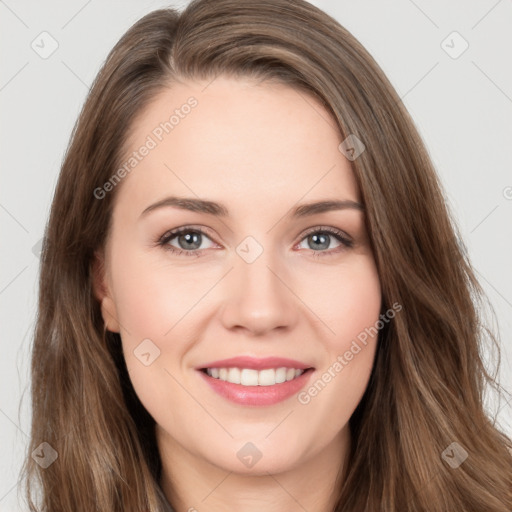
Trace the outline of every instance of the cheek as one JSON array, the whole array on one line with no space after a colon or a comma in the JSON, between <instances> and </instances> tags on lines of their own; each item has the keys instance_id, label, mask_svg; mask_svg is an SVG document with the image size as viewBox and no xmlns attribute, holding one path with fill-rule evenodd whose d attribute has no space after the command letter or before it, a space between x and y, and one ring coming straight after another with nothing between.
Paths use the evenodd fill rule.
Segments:
<instances>
[{"instance_id":1,"label":"cheek","mask_svg":"<svg viewBox=\"0 0 512 512\"><path fill-rule=\"evenodd\" d=\"M343 297L336 303L341 305L342 310L335 325L335 329L340 334L335 344L337 360L343 366L344 380L350 380L353 384L352 388L355 396L362 395L370 375L378 337L378 323L382 305L380 281L373 258L368 258L360 267L355 269L346 283Z\"/></svg>"},{"instance_id":2,"label":"cheek","mask_svg":"<svg viewBox=\"0 0 512 512\"><path fill-rule=\"evenodd\" d=\"M328 425L320 423L314 426L326 435L330 435L346 423L357 406L368 384L375 354L378 335L378 325L381 308L381 291L380 282L373 258L359 258L357 264L341 266L336 274L331 276L329 287L330 292L321 300L317 297L316 307L328 328L323 338L323 349L327 352L322 361L322 367L318 369L316 377L298 398L300 403L315 410L314 417L321 418L328 416L335 420Z\"/></svg>"},{"instance_id":3,"label":"cheek","mask_svg":"<svg viewBox=\"0 0 512 512\"><path fill-rule=\"evenodd\" d=\"M165 422L171 421L166 415L167 409L161 404L181 402L178 400L169 400L169 396L181 396L179 388L171 376L175 372L170 362L178 359L185 346L179 343L171 343L174 332L172 328L186 312L183 295L185 289L176 279L179 273L173 272L168 268L157 267L150 259L137 255L134 250L134 255L127 254L118 258L113 275L117 313L121 328L121 336L124 355L130 378L135 391L144 406L153 417Z\"/></svg>"},{"instance_id":4,"label":"cheek","mask_svg":"<svg viewBox=\"0 0 512 512\"><path fill-rule=\"evenodd\" d=\"M119 321L129 337L133 336L149 338L161 339L187 311L193 303L192 298L204 295L204 290L190 278L177 271L166 266L156 265L150 260L146 261L142 258L132 258L128 255L124 258L120 258L115 274L116 306Z\"/></svg>"},{"instance_id":5,"label":"cheek","mask_svg":"<svg viewBox=\"0 0 512 512\"><path fill-rule=\"evenodd\" d=\"M358 256L337 267L335 272L332 268L318 269L314 272L309 273L310 277L304 282L303 295L307 298L308 306L323 321L325 328L322 338L330 353L342 353L350 347L351 341L367 328L374 325L378 321L381 308L381 292L380 281L372 255Z\"/></svg>"}]
</instances>

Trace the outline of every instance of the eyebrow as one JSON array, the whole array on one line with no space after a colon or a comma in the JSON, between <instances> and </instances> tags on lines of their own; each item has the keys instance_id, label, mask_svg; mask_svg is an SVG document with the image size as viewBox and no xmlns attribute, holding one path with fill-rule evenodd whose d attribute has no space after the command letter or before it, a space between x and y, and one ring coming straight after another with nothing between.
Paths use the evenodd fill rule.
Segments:
<instances>
[{"instance_id":1,"label":"eyebrow","mask_svg":"<svg viewBox=\"0 0 512 512\"><path fill-rule=\"evenodd\" d=\"M174 207L189 211L204 213L224 218L229 216L229 211L225 206L219 203L212 201L194 198L188 198L172 196L163 199L149 206L141 213L140 218L155 210L166 207ZM360 210L364 212L364 208L362 204L358 202L350 200L325 200L299 205L292 212L292 217L300 218L331 211L350 209Z\"/></svg>"}]
</instances>

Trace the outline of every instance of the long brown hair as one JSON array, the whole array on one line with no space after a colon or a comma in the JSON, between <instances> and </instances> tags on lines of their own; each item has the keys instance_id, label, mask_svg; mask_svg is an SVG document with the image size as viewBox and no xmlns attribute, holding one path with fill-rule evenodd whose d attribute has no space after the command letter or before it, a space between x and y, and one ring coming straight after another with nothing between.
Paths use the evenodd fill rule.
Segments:
<instances>
[{"instance_id":1,"label":"long brown hair","mask_svg":"<svg viewBox=\"0 0 512 512\"><path fill-rule=\"evenodd\" d=\"M165 505L159 485L161 466L154 433L154 422L134 393L121 351L119 334L106 331L92 284L94 252L103 246L109 231L112 207L118 187L99 200L93 192L116 174L134 120L159 91L182 79L213 79L222 74L281 82L319 100L337 123L343 138L354 133L367 149L351 163L365 205L367 226L382 286L384 308L397 302L403 309L380 333L375 363L366 392L350 420L352 442L346 474L340 475L335 511L466 511L509 512L512 508L512 442L488 417L483 406L487 385L500 389L482 363L486 340L500 352L495 338L485 330L479 311L482 293L444 200L440 184L418 132L390 82L363 46L333 18L303 0L195 0L181 13L169 8L151 12L130 28L113 49L95 80L73 132L60 173L43 242L39 287L39 307L32 356L32 431L24 471L31 511L161 512ZM51 447L59 457L45 469L30 454ZM448 462L457 454L459 467ZM39 505L32 494L39 489Z\"/></svg>"}]
</instances>

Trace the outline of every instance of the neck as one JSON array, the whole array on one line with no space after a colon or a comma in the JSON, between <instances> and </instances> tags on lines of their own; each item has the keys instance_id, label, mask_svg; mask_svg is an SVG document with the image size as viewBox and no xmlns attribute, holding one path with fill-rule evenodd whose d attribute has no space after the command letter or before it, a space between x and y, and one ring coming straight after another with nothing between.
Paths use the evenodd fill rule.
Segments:
<instances>
[{"instance_id":1,"label":"neck","mask_svg":"<svg viewBox=\"0 0 512 512\"><path fill-rule=\"evenodd\" d=\"M319 452L303 459L299 465L288 468L281 472L272 474L264 470L257 474L242 474L224 469L189 451L157 426L157 438L162 461L162 475L160 484L167 498L176 512L221 512L233 510L242 510L246 512L285 512L291 510L306 510L310 512L333 512L340 484L338 478L347 463L350 443L350 432L347 426L327 445Z\"/></svg>"}]
</instances>

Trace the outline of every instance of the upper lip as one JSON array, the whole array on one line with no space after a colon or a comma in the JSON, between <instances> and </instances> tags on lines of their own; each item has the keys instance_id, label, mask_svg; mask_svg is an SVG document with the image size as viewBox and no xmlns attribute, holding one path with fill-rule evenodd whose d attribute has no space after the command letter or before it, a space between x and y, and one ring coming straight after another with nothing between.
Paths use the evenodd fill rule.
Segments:
<instances>
[{"instance_id":1,"label":"upper lip","mask_svg":"<svg viewBox=\"0 0 512 512\"><path fill-rule=\"evenodd\" d=\"M207 363L196 368L198 370L209 368L228 368L232 367L253 369L258 370L283 367L290 368L301 369L305 370L313 367L312 366L292 359L279 357L273 357L257 358L250 356L239 356L237 357L214 361Z\"/></svg>"}]
</instances>

